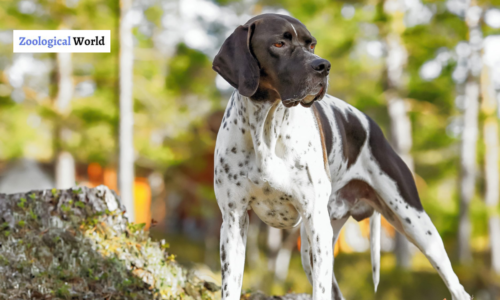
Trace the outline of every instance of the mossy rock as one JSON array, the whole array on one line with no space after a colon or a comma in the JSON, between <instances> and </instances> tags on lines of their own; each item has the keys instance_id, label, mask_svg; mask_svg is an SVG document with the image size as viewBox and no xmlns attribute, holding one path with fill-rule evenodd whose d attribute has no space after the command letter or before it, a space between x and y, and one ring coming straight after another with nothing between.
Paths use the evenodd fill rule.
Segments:
<instances>
[{"instance_id":1,"label":"mossy rock","mask_svg":"<svg viewBox=\"0 0 500 300\"><path fill-rule=\"evenodd\" d=\"M124 215L125 209L116 194L103 185L93 189L83 187L78 189L37 191L12 195L0 194L0 299L187 299L215 299L220 297L216 292L219 288L212 283L204 282L177 264L172 254L168 253L166 243L152 241L142 224L130 224Z\"/></svg>"}]
</instances>

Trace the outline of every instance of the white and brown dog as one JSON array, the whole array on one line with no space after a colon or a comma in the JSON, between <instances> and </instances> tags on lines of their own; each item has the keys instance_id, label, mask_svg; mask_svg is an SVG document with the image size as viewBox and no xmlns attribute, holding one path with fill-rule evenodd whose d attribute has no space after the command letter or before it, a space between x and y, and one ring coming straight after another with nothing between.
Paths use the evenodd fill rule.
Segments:
<instances>
[{"instance_id":1,"label":"white and brown dog","mask_svg":"<svg viewBox=\"0 0 500 300\"><path fill-rule=\"evenodd\" d=\"M248 223L248 210L252 209L268 225L279 228L291 228L301 223L302 246L301 250L303 267L313 287L313 299L343 299L333 273L333 247L343 225L350 216L359 221L371 216L371 243L374 283L378 284L379 265L380 213L424 253L445 282L454 300L471 300L454 272L438 232L422 207L411 172L390 146L379 127L367 116L341 100L326 94L330 63L314 54L316 40L301 22L291 17L273 14L265 14L253 18L230 34L215 58L213 68L236 89L229 101L217 139L215 155L215 192L223 218L220 240L220 250L222 274L222 299L239 299L242 284Z\"/></svg>"}]
</instances>

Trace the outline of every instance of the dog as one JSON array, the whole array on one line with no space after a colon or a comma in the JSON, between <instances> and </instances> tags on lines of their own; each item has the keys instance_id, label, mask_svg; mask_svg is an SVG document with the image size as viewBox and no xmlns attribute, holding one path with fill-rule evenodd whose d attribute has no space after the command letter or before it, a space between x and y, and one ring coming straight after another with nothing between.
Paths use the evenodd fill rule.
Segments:
<instances>
[{"instance_id":1,"label":"dog","mask_svg":"<svg viewBox=\"0 0 500 300\"><path fill-rule=\"evenodd\" d=\"M372 119L343 101L326 94L331 63L314 54L317 41L300 21L288 16L275 14L263 14L250 19L246 24L238 27L225 41L213 62L213 69L236 89L229 100L217 138L214 159L214 190L223 219L220 238L220 252L222 276L222 299L239 299L242 285L248 222L248 210L252 210L269 226L285 229L301 225L301 251L302 265L313 288L313 299L343 299L333 272L333 247L346 220L351 216L358 221L370 217L373 276L376 290L380 265L380 214L422 251L445 282L454 300L471 300L454 272L438 232L423 208L411 172L387 142L380 128Z\"/></svg>"}]
</instances>

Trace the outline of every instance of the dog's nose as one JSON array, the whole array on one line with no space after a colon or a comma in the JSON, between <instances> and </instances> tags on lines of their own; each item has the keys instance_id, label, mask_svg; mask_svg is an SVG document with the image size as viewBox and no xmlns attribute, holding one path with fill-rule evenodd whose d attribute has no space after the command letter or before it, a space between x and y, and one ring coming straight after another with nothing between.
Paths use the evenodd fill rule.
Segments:
<instances>
[{"instance_id":1,"label":"dog's nose","mask_svg":"<svg viewBox=\"0 0 500 300\"><path fill-rule=\"evenodd\" d=\"M312 61L311 65L313 69L320 73L325 74L323 75L328 75L331 68L331 65L329 61L325 59L316 59Z\"/></svg>"}]
</instances>

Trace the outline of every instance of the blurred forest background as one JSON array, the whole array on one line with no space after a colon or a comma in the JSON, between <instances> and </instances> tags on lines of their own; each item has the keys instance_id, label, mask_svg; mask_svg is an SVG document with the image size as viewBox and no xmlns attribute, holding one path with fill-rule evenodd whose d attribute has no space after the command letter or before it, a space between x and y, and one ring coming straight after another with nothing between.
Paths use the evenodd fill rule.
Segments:
<instances>
[{"instance_id":1,"label":"blurred forest background","mask_svg":"<svg viewBox=\"0 0 500 300\"><path fill-rule=\"evenodd\" d=\"M218 239L221 217L213 192L213 149L224 108L233 89L211 69L211 62L223 41L236 27L255 15L270 12L290 15L301 20L318 40L317 54L332 62L328 92L365 112L380 124L393 146L413 171L424 207L440 232L458 275L469 293L479 300L500 299L499 115L500 109L500 0L361 0L343 1L321 0L108 0L2 0L0 4L0 193L11 193L37 189L106 185L120 192L132 221L146 224L156 238L165 238L181 263L200 270L220 282ZM422 254L383 222L381 281L378 292L374 296L368 250L368 222L347 222L336 248L335 270L346 299L442 299L449 296L444 284ZM252 215L243 288L277 294L312 291L300 264L298 231L270 229ZM111 54L12 54L12 29L78 29L111 30Z\"/></svg>"}]
</instances>

